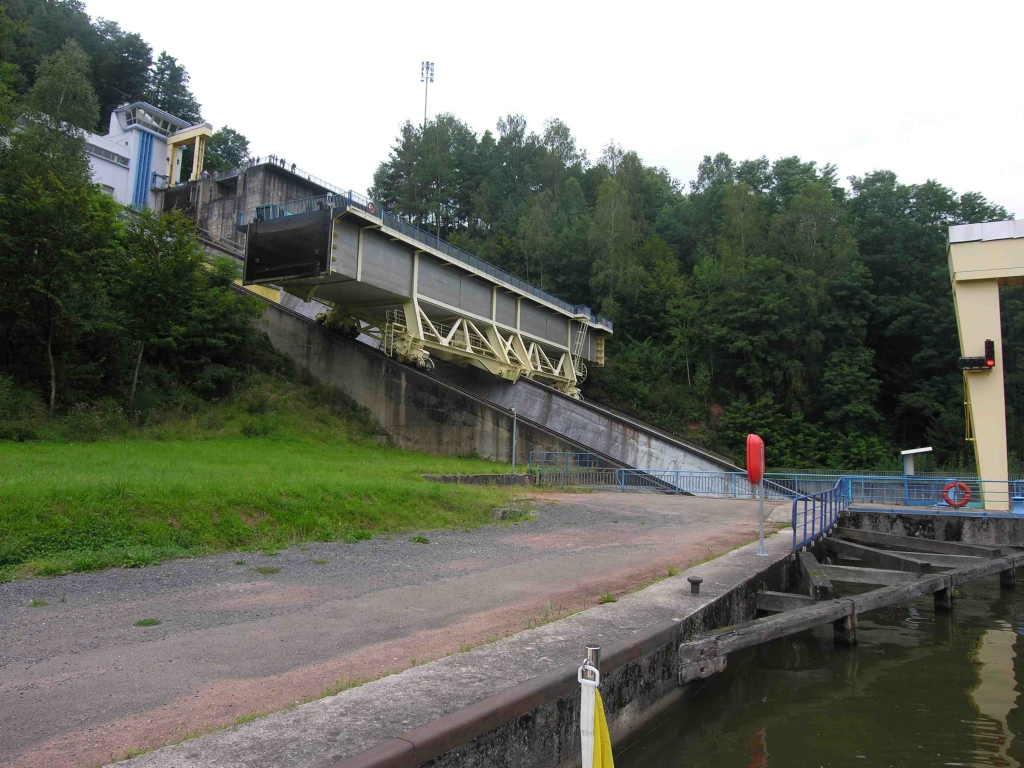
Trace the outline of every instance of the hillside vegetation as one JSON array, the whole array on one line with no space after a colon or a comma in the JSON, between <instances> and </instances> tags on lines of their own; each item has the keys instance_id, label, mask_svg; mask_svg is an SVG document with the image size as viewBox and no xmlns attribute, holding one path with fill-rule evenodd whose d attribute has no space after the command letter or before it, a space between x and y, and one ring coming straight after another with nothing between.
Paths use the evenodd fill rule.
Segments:
<instances>
[{"instance_id":1,"label":"hillside vegetation","mask_svg":"<svg viewBox=\"0 0 1024 768\"><path fill-rule=\"evenodd\" d=\"M164 559L234 549L273 549L304 541L357 541L377 534L416 529L476 526L491 520L491 509L507 499L510 491L494 488L440 484L422 480L422 473L485 472L508 471L505 466L477 459L441 457L390 448L372 420L344 396L329 388L259 375L228 399L190 411L155 412L143 426L134 425L119 408L82 409L61 421L43 419L49 440L23 443L0 442L0 579L120 566L136 567ZM91 442L68 441L70 435L89 438Z\"/></svg>"},{"instance_id":2,"label":"hillside vegetation","mask_svg":"<svg viewBox=\"0 0 1024 768\"><path fill-rule=\"evenodd\" d=\"M371 196L385 207L560 296L589 305L616 321L606 369L593 371L583 393L739 458L748 431L764 436L770 466L864 469L892 464L899 449L931 444L943 464L964 459L963 386L957 363L959 346L945 250L947 226L1008 218L1008 211L976 192L958 193L934 180L908 182L881 168L841 181L836 167L797 157L735 159L724 153L705 157L687 186L613 141L594 159L579 147L568 125L554 118L532 132L521 115L508 115L480 135L452 114L441 114L425 126L406 124L376 174ZM1019 288L1003 290L1004 351L1010 449L1024 455L1024 305Z\"/></svg>"}]
</instances>

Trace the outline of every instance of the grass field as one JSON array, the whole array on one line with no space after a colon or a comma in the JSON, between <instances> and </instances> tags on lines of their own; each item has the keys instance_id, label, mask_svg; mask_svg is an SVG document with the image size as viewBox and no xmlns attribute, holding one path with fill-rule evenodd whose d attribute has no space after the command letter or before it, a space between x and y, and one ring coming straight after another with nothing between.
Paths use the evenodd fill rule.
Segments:
<instances>
[{"instance_id":1,"label":"grass field","mask_svg":"<svg viewBox=\"0 0 1024 768\"><path fill-rule=\"evenodd\" d=\"M480 525L491 518L491 509L509 497L508 489L437 484L422 480L422 473L501 472L507 467L478 459L448 458L379 446L365 423L331 405L329 398L298 386L268 381L197 419L175 420L133 431L124 439L77 442L0 443L0 580L119 566L142 566L168 558L235 549L273 549L308 540L359 540L381 532Z\"/></svg>"}]
</instances>

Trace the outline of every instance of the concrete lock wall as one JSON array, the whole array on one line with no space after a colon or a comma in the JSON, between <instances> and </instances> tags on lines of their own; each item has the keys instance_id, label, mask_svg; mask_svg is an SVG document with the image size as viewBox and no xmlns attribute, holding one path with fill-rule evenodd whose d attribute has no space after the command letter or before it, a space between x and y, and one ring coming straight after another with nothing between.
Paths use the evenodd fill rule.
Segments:
<instances>
[{"instance_id":1,"label":"concrete lock wall","mask_svg":"<svg viewBox=\"0 0 1024 768\"><path fill-rule=\"evenodd\" d=\"M402 365L359 342L338 336L302 316L269 302L264 315L265 329L274 347L325 384L336 386L371 411L399 447L453 455L474 455L505 462L511 461L512 419L510 414L451 388L407 366ZM517 426L517 462L525 467L530 451L581 451L582 447L520 421Z\"/></svg>"},{"instance_id":2,"label":"concrete lock wall","mask_svg":"<svg viewBox=\"0 0 1024 768\"><path fill-rule=\"evenodd\" d=\"M245 235L235 229L237 211L252 211L256 206L271 203L281 203L328 193L327 189L285 168L269 164L260 164L243 170L232 185L208 179L204 179L194 182L196 217L197 226L219 240L230 242L244 248Z\"/></svg>"},{"instance_id":3,"label":"concrete lock wall","mask_svg":"<svg viewBox=\"0 0 1024 768\"><path fill-rule=\"evenodd\" d=\"M849 512L844 523L850 527L873 532L976 545L999 545L1024 546L1024 517L1007 517L945 514L939 515L916 513L902 514L888 511L880 512L858 510Z\"/></svg>"},{"instance_id":4,"label":"concrete lock wall","mask_svg":"<svg viewBox=\"0 0 1024 768\"><path fill-rule=\"evenodd\" d=\"M786 591L796 583L799 569L792 557L786 557L746 580L682 622L667 621L662 627L644 631L631 640L602 649L602 667L613 666L612 670L602 676L601 689L613 745L633 738L671 706L691 693L693 686L679 686L678 646L711 629L740 623L757 617L756 597L759 590ZM571 768L580 764L580 692L573 673L565 680L538 679L536 697L543 702L525 714L422 765L426 768L459 768L501 765L507 768L535 768L539 766Z\"/></svg>"},{"instance_id":5,"label":"concrete lock wall","mask_svg":"<svg viewBox=\"0 0 1024 768\"><path fill-rule=\"evenodd\" d=\"M511 460L511 409L515 407L518 417L516 462L526 465L531 451L596 452L603 455L602 464L647 469L673 469L699 471L732 471L740 469L724 458L665 433L594 404L579 401L522 377L515 385L471 366L462 367L438 361L430 376L388 358L364 344L334 334L308 320L298 306L288 309L269 302L263 319L272 344L323 382L337 386L373 413L399 446L434 452L462 455L476 453L483 457L503 461Z\"/></svg>"},{"instance_id":6,"label":"concrete lock wall","mask_svg":"<svg viewBox=\"0 0 1024 768\"><path fill-rule=\"evenodd\" d=\"M727 459L697 446L691 445L674 436L615 413L606 408L579 401L538 383L523 378L513 384L480 370L439 363L432 375L451 382L507 409L515 408L517 414L539 423L575 442L612 457L626 466L641 469L704 471L736 471L741 470Z\"/></svg>"}]
</instances>

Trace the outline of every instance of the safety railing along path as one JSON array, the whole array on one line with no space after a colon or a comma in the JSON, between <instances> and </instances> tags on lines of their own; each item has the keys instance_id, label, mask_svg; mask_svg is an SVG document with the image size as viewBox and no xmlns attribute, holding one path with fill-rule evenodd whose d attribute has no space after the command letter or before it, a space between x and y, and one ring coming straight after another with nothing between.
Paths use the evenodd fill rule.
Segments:
<instances>
[{"instance_id":1,"label":"safety railing along path","mask_svg":"<svg viewBox=\"0 0 1024 768\"><path fill-rule=\"evenodd\" d=\"M538 451L531 451L528 460L528 472L572 471L577 470L588 470L600 468L600 459L597 454L588 452Z\"/></svg>"},{"instance_id":2,"label":"safety railing along path","mask_svg":"<svg viewBox=\"0 0 1024 768\"><path fill-rule=\"evenodd\" d=\"M840 515L848 509L850 501L848 479L842 477L831 489L814 494L795 497L792 502L793 552L812 542L834 527L838 521Z\"/></svg>"}]
</instances>

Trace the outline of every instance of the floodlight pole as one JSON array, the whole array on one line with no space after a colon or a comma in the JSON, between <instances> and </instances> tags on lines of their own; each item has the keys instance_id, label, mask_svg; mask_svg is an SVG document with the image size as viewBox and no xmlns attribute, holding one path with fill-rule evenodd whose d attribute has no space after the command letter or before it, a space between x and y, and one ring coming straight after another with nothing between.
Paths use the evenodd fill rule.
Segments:
<instances>
[{"instance_id":1,"label":"floodlight pole","mask_svg":"<svg viewBox=\"0 0 1024 768\"><path fill-rule=\"evenodd\" d=\"M433 82L434 76L434 62L427 61L423 61L421 65L421 81L425 85L424 108L424 113L423 128L425 131L427 121L428 108L427 110L428 99L429 84Z\"/></svg>"}]
</instances>

